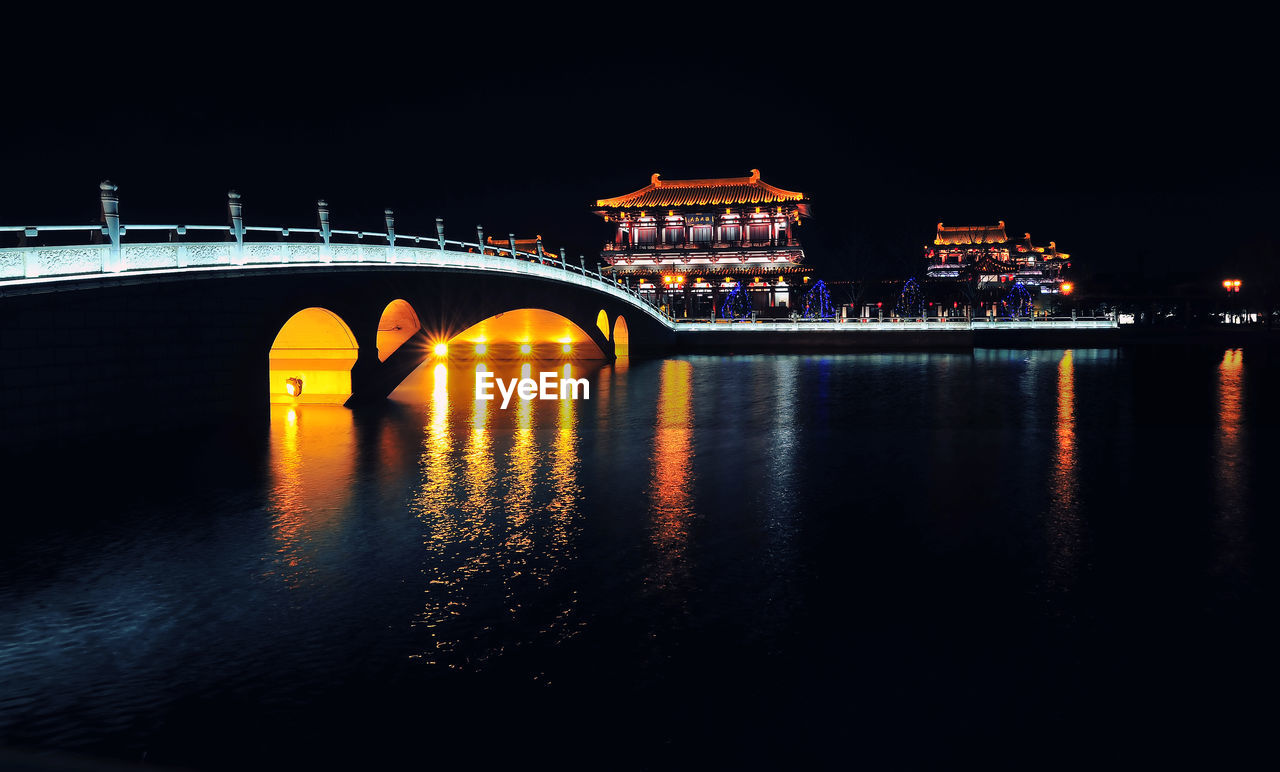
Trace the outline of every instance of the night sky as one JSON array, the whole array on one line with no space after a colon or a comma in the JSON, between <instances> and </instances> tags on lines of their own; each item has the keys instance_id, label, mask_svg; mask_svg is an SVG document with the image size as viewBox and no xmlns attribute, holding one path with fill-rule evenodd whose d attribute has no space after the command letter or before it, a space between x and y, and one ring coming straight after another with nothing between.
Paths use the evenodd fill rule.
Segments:
<instances>
[{"instance_id":1,"label":"night sky","mask_svg":"<svg viewBox=\"0 0 1280 772\"><path fill-rule=\"evenodd\" d=\"M651 10L644 26L597 18L591 29L523 27L524 19L443 18L423 24L386 13L284 24L274 19L176 24L180 31L165 36L126 22L111 30L84 23L58 40L66 55L47 56L48 36L20 34L8 50L26 66L7 92L0 127L5 159L0 224L84 223L98 219L96 182L108 177L119 185L124 222L223 223L227 189L241 190L248 224L315 227L315 199L328 199L336 228L378 230L384 206L395 209L399 233L434 234L433 218L443 216L450 237L470 239L478 222L491 234L543 235L548 246L594 257L610 230L589 211L595 199L637 190L657 171L665 178L744 176L759 167L764 181L811 196L813 216L800 232L815 272L830 279L903 277L916 273L935 224L1007 224L1009 232L1071 253L1076 277L1101 282L1124 272L1158 278L1195 270L1275 277L1277 180L1271 55L1247 39L1248 19L1228 31L1191 19L1182 27L1059 19L1038 24L988 16L924 23L813 19L793 9L770 24L709 30L714 17Z\"/></svg>"}]
</instances>

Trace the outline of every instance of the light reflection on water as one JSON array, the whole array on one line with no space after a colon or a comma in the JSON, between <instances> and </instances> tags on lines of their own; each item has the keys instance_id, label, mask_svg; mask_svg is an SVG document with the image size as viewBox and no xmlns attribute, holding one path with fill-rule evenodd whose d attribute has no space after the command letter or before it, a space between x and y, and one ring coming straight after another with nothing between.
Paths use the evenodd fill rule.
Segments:
<instances>
[{"instance_id":1,"label":"light reflection on water","mask_svg":"<svg viewBox=\"0 0 1280 772\"><path fill-rule=\"evenodd\" d=\"M689 522L692 516L691 498L696 482L692 474L692 440L693 422L691 390L692 364L682 360L663 361L660 375L655 433L653 443L653 470L650 498L653 511L652 539L657 556L657 566L651 579L660 590L682 589L688 580L688 568L685 554L689 537Z\"/></svg>"},{"instance_id":2,"label":"light reflection on water","mask_svg":"<svg viewBox=\"0 0 1280 772\"><path fill-rule=\"evenodd\" d=\"M1069 585L1075 574L1079 548L1079 524L1075 388L1075 352L1067 349L1062 355L1057 367L1057 391L1053 462L1050 474L1051 488L1051 504L1048 517L1051 551L1050 559L1051 580L1060 589Z\"/></svg>"},{"instance_id":3,"label":"light reflection on water","mask_svg":"<svg viewBox=\"0 0 1280 772\"><path fill-rule=\"evenodd\" d=\"M498 362L489 364L434 365L430 393L418 387L415 375L392 397L413 405L425 399L428 418L420 464L423 479L409 509L422 525L425 556L421 570L426 580L422 611L412 625L430 630L431 647L415 657L452 668L475 668L513 644L510 629L521 628L524 636L561 638L573 635L574 589L549 587L554 575L572 556L582 510L577 422L578 401L513 400L502 410L500 393L495 401L475 399L475 373L489 371L501 379L536 376L532 363ZM561 377L592 375L583 365L538 362L538 369L554 367Z\"/></svg>"},{"instance_id":4,"label":"light reflection on water","mask_svg":"<svg viewBox=\"0 0 1280 772\"><path fill-rule=\"evenodd\" d=\"M1217 418L1214 436L1213 456L1215 465L1214 486L1217 526L1218 553L1215 557L1216 570L1223 573L1236 573L1243 569L1248 549L1247 503L1249 482L1249 462L1245 448L1247 426L1245 412L1244 375L1244 350L1236 348L1226 350L1217 369Z\"/></svg>"},{"instance_id":5,"label":"light reflection on water","mask_svg":"<svg viewBox=\"0 0 1280 772\"><path fill-rule=\"evenodd\" d=\"M569 367L592 382L591 401L484 402L473 399L476 363L424 366L381 408L355 410L323 405L273 406L269 429L238 450L254 459L257 474L222 481L202 467L154 501L127 476L93 503L94 525L9 549L0 572L0 735L53 745L148 747L129 726L163 734L172 701L222 698L263 711L285 702L300 713L339 676L391 693L394 672L430 700L432 685L478 672L534 681L627 675L658 685L642 708L660 714L667 692L681 700L688 675L725 660L727 670L786 681L788 664L816 657L809 673L842 694L889 693L901 683L868 672L912 672L937 654L898 644L918 640L958 648L963 666L928 670L955 694L978 695L994 680L997 701L1053 663L1066 675L1030 697L1047 704L1081 672L1114 673L1124 661L1078 662L1110 651L1105 629L1084 649L1067 649L1059 626L1038 639L1033 617L1070 601L1092 618L1126 615L1125 599L1158 595L1179 629L1195 628L1206 532L1220 539L1215 568L1236 577L1250 546L1250 502L1267 491L1270 446L1249 442L1248 423L1266 393L1237 349L1174 369L1198 385L1139 375L1114 351L1081 350L791 357L690 357ZM1167 453L1167 425L1133 412L1118 394L1142 395L1153 384L1173 391L1213 453ZM1044 659L1019 672L1014 650L1025 646ZM1182 551L1134 549L1167 534ZM869 643L837 638L853 616ZM488 364L503 379L521 375L523 363ZM1168 510L1146 520L1140 506L1152 495ZM1174 487L1164 466L1173 454L1184 472ZM1183 499L1213 504L1187 515L1177 508ZM1076 639L1094 634L1068 615ZM875 635L906 629L878 649ZM1028 610L1027 593L1050 609Z\"/></svg>"},{"instance_id":6,"label":"light reflection on water","mask_svg":"<svg viewBox=\"0 0 1280 772\"><path fill-rule=\"evenodd\" d=\"M272 453L271 465L275 482L270 496L269 510L273 517L272 527L279 558L267 574L278 573L290 587L299 585L316 571L313 558L316 544L322 541L321 534L334 528L345 515L351 490L357 456L352 452L355 434L352 412L337 405L273 405L271 409Z\"/></svg>"}]
</instances>

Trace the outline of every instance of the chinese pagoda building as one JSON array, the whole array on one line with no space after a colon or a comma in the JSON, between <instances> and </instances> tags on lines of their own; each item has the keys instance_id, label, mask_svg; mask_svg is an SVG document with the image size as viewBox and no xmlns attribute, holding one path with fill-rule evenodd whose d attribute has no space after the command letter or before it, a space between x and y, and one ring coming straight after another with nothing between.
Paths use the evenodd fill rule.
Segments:
<instances>
[{"instance_id":1,"label":"chinese pagoda building","mask_svg":"<svg viewBox=\"0 0 1280 772\"><path fill-rule=\"evenodd\" d=\"M597 200L594 213L615 226L613 237L601 252L604 273L632 286L655 303L668 306L674 314L687 316L713 313L718 300L742 284L755 308L786 307L791 297L790 286L799 283L795 275L803 272L804 255L796 231L802 220L810 215L810 201L803 193L779 188L762 181L759 170L753 169L748 177L664 181L656 172L647 186L625 195Z\"/></svg>"},{"instance_id":2,"label":"chinese pagoda building","mask_svg":"<svg viewBox=\"0 0 1280 772\"><path fill-rule=\"evenodd\" d=\"M1043 294L1058 294L1064 281L1061 270L1068 265L1069 254L1057 251L1054 241L1046 247L1033 246L1029 232L1025 233L1022 240L1014 242L1007 237L1003 220L994 226L946 226L939 222L933 244L925 247L926 273L929 279L974 282L980 290L1020 283L1029 289L1035 287Z\"/></svg>"}]
</instances>

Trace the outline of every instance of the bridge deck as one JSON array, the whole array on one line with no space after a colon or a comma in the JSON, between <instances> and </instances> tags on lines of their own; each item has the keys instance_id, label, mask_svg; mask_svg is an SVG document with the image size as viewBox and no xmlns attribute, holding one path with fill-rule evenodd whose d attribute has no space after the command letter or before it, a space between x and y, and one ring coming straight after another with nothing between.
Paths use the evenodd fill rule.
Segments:
<instances>
[{"instance_id":1,"label":"bridge deck","mask_svg":"<svg viewBox=\"0 0 1280 772\"><path fill-rule=\"evenodd\" d=\"M79 283L113 277L143 280L214 273L225 276L227 271L304 270L335 268L466 270L531 276L585 287L620 298L669 328L673 322L635 291L581 267L546 256L485 246L486 255L476 244L446 240L444 247L301 243L169 242L120 245L116 253L110 244L0 248L0 296L70 288Z\"/></svg>"}]
</instances>

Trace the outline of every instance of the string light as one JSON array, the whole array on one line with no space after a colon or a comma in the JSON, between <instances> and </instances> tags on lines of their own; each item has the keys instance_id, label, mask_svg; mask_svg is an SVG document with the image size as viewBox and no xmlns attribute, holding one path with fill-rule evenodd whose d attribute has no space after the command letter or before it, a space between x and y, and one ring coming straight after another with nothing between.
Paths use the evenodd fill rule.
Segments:
<instances>
[{"instance_id":1,"label":"string light","mask_svg":"<svg viewBox=\"0 0 1280 772\"><path fill-rule=\"evenodd\" d=\"M830 301L829 292L823 280L818 280L805 296L804 304L803 317L807 319L817 318L819 319L834 318L835 310Z\"/></svg>"},{"instance_id":2,"label":"string light","mask_svg":"<svg viewBox=\"0 0 1280 772\"><path fill-rule=\"evenodd\" d=\"M905 282L894 310L899 316L908 317L923 316L924 297L916 278L912 277Z\"/></svg>"},{"instance_id":3,"label":"string light","mask_svg":"<svg viewBox=\"0 0 1280 772\"><path fill-rule=\"evenodd\" d=\"M743 282L738 282L732 292L724 298L721 308L721 317L727 319L740 319L748 317L751 312L751 302L746 293Z\"/></svg>"},{"instance_id":4,"label":"string light","mask_svg":"<svg viewBox=\"0 0 1280 772\"><path fill-rule=\"evenodd\" d=\"M1031 316L1034 300L1022 282L1016 282L1002 303L1012 317L1025 316Z\"/></svg>"}]
</instances>

